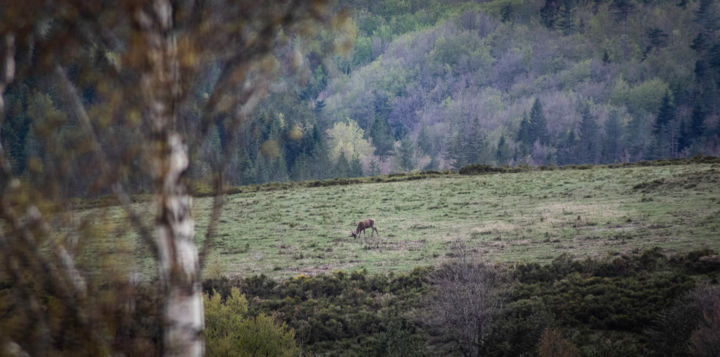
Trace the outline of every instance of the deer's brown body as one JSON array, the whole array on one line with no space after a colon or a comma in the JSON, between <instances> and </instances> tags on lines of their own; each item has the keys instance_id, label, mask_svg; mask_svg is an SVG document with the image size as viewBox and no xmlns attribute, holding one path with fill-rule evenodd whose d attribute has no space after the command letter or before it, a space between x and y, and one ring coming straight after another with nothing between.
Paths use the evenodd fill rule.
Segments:
<instances>
[{"instance_id":1,"label":"deer's brown body","mask_svg":"<svg viewBox=\"0 0 720 357\"><path fill-rule=\"evenodd\" d=\"M357 226L356 230L351 232L351 237L356 238L362 232L364 232L366 228L371 228L371 238L375 232L377 232L379 236L379 231L374 227L374 223L375 223L374 219L365 219L367 220L360 221Z\"/></svg>"}]
</instances>

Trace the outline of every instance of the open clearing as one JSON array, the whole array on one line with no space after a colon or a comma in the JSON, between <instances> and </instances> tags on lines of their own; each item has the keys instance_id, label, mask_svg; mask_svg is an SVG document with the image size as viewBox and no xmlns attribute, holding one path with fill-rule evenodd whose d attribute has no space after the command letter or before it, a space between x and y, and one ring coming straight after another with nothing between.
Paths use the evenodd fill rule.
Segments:
<instances>
[{"instance_id":1,"label":"open clearing","mask_svg":"<svg viewBox=\"0 0 720 357\"><path fill-rule=\"evenodd\" d=\"M599 257L658 246L669 252L683 252L707 248L720 250L720 164L689 164L668 166L614 168L600 167L584 170L539 171L471 176L453 175L401 182L345 185L310 188L302 187L262 192L242 193L228 196L205 272L205 276L264 274L275 277L306 275L342 270L366 269L371 272L407 271L414 267L438 264L463 252L475 259L494 261L548 261L563 253L578 257ZM117 224L110 234L117 260L117 238L125 242L126 257L144 262L131 268L149 276L155 270L140 243L119 227L128 226L118 208L111 208L104 213ZM210 213L211 197L195 200L198 244L202 242ZM348 235L360 219L374 217L381 236L371 238L369 231L355 240Z\"/></svg>"}]
</instances>

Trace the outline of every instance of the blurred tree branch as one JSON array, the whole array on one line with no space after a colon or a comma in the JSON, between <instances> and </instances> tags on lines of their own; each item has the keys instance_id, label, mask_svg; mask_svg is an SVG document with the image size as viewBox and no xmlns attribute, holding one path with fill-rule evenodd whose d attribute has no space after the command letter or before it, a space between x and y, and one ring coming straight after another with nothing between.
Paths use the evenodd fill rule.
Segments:
<instances>
[{"instance_id":1,"label":"blurred tree branch","mask_svg":"<svg viewBox=\"0 0 720 357\"><path fill-rule=\"evenodd\" d=\"M10 159L0 146L0 245L3 262L0 280L12 287L10 295L0 295L0 311L12 313L16 320L0 324L0 350L12 347L33 355L48 355L52 351L75 354L106 355L116 352L193 356L202 355L203 303L199 275L210 250L223 204L224 172L233 141L231 136L215 166L213 184L215 192L210 219L200 253L195 245L195 227L188 176L194 154L213 127L222 123L231 134L239 131L282 67L294 68L294 59L276 52L294 36L312 36L314 25L332 24L335 9L323 0L287 0L270 3L226 0L68 1L56 2L30 0L10 3L0 14L1 55L0 92L0 118L5 118L3 98L13 82L29 83L43 100L31 125L36 155L29 159L29 175L14 177ZM80 189L84 196L112 193L128 219L118 224L132 226L157 265L162 309L161 336L143 333L130 316L153 308L137 305L137 291L129 276L102 276L104 271L117 271L117 266L94 271L77 267L78 258L100 252L65 248L101 244L111 230L109 207L103 210L77 211L72 204ZM154 210L152 228L131 197L146 178L151 182ZM204 79L211 72L218 74L215 80ZM190 107L202 108L195 114Z\"/></svg>"}]
</instances>

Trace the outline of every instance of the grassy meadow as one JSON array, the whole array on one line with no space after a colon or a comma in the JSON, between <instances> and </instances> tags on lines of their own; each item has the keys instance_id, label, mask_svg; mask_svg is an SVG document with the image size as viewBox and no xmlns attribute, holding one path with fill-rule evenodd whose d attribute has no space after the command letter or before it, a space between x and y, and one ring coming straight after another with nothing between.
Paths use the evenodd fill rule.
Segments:
<instances>
[{"instance_id":1,"label":"grassy meadow","mask_svg":"<svg viewBox=\"0 0 720 357\"><path fill-rule=\"evenodd\" d=\"M437 264L465 250L465 254L484 260L499 261L548 261L565 252L575 256L600 256L659 246L666 250L682 252L704 248L720 249L720 172L717 165L695 165L619 168L596 168L584 170L541 171L470 176L451 175L412 181L289 189L264 192L241 193L229 196L219 225L209 269L221 269L214 272L232 275L264 274L281 277L344 270L366 269L372 272L405 271L417 266ZM369 217L375 218L381 236L370 237L369 231L356 239L349 236L357 221ZM201 199L196 203L200 234L204 229L203 218L209 216L209 199Z\"/></svg>"},{"instance_id":2,"label":"grassy meadow","mask_svg":"<svg viewBox=\"0 0 720 357\"><path fill-rule=\"evenodd\" d=\"M279 278L336 271L403 272L418 266L436 265L462 254L479 260L513 262L547 262L565 252L575 257L598 257L659 247L668 252L686 252L703 248L720 249L720 164L687 164L683 165L553 170L477 175L445 174L418 180L311 187L289 185L281 189L239 193L227 196L208 264L205 268L204 277L266 275ZM113 206L104 213L117 222L108 228L115 259L125 259L118 249L144 261L139 270L146 276L155 272L141 244L122 228L127 224L119 208ZM206 197L194 201L198 244L203 240L212 198ZM380 236L371 237L369 231L354 240L349 234L358 221L374 217ZM139 209L147 209L148 204L137 204ZM118 245L117 238L126 243Z\"/></svg>"}]
</instances>

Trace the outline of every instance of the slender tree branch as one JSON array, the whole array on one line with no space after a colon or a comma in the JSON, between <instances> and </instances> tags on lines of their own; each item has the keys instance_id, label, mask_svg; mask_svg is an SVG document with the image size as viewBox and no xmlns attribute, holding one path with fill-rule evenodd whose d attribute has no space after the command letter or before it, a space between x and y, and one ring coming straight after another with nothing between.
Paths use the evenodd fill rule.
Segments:
<instances>
[{"instance_id":1,"label":"slender tree branch","mask_svg":"<svg viewBox=\"0 0 720 357\"><path fill-rule=\"evenodd\" d=\"M6 88L14 79L16 69L14 55L15 57L15 37L13 33L6 33L3 39L3 48L4 51L2 61L2 68L0 68L0 135L2 132L2 128L5 116L4 107L4 93ZM5 190L12 176L12 170L8 158L5 154L1 139L0 142L0 192L4 197Z\"/></svg>"},{"instance_id":2,"label":"slender tree branch","mask_svg":"<svg viewBox=\"0 0 720 357\"><path fill-rule=\"evenodd\" d=\"M158 248L149 229L141 219L137 212L132 207L132 201L130 197L119 180L113 180L113 176L109 167L107 155L99 141L86 110L81 102L80 97L75 87L67 76L63 68L58 64L55 65L55 73L58 78L72 110L80 120L92 147L92 151L100 168L103 179L112 180L112 189L119 201L123 209L131 220L132 225L135 229L143 242L147 245L156 260L158 256Z\"/></svg>"},{"instance_id":3,"label":"slender tree branch","mask_svg":"<svg viewBox=\"0 0 720 357\"><path fill-rule=\"evenodd\" d=\"M213 200L211 216L205 236L202 248L199 255L200 272L206 266L208 253L212 247L212 243L216 234L216 229L224 204L224 181L223 168L219 167L216 175L215 182L215 193Z\"/></svg>"}]
</instances>

